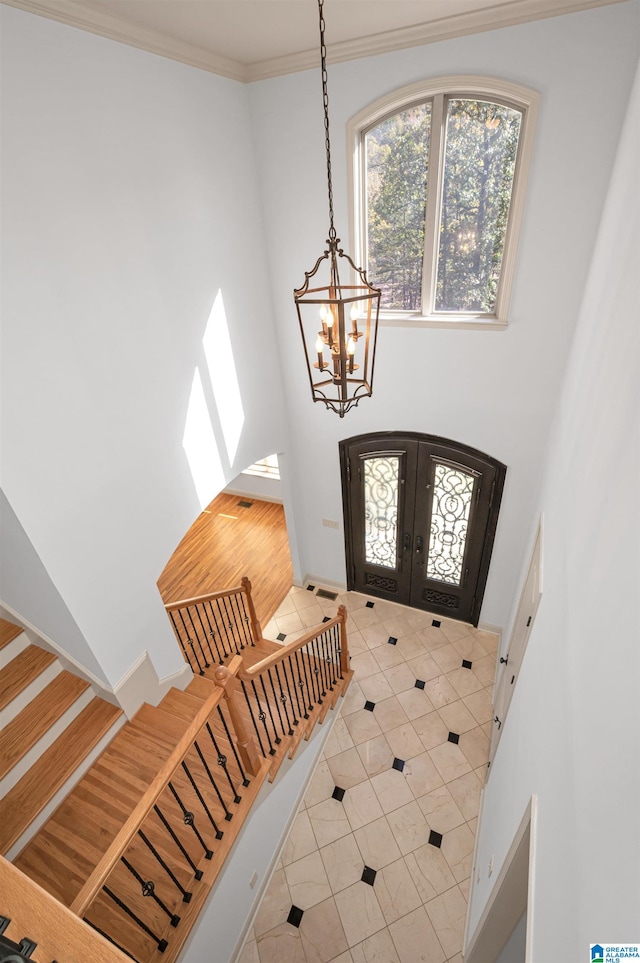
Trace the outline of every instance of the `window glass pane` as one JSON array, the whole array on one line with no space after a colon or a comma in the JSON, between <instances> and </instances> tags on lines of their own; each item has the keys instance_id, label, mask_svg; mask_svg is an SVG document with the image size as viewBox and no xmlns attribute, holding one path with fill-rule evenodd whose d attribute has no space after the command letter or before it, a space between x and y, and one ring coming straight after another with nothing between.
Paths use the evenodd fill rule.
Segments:
<instances>
[{"instance_id":1,"label":"window glass pane","mask_svg":"<svg viewBox=\"0 0 640 963\"><path fill-rule=\"evenodd\" d=\"M364 503L365 525L365 562L396 569L398 527L398 485L400 462L399 456L377 456L364 459Z\"/></svg>"},{"instance_id":2,"label":"window glass pane","mask_svg":"<svg viewBox=\"0 0 640 963\"><path fill-rule=\"evenodd\" d=\"M385 309L417 311L421 309L422 270L423 265L428 156L431 116L431 104L424 104L410 108L384 121L367 133L365 138L367 207L367 273L369 282L382 289L381 307Z\"/></svg>"},{"instance_id":3,"label":"window glass pane","mask_svg":"<svg viewBox=\"0 0 640 963\"><path fill-rule=\"evenodd\" d=\"M463 562L469 516L475 478L461 469L436 463L429 549L426 571L427 578L441 581L457 585L461 584Z\"/></svg>"},{"instance_id":4,"label":"window glass pane","mask_svg":"<svg viewBox=\"0 0 640 963\"><path fill-rule=\"evenodd\" d=\"M437 311L476 312L489 314L494 313L510 202L518 140L522 115L520 111L505 106L477 101L453 99L448 102L446 129L446 146L435 307Z\"/></svg>"}]
</instances>

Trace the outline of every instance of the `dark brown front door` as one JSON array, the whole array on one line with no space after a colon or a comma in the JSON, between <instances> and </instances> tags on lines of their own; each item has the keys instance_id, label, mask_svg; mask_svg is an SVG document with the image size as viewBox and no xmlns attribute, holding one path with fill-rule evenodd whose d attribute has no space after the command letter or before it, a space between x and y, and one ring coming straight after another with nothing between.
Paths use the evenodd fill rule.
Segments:
<instances>
[{"instance_id":1,"label":"dark brown front door","mask_svg":"<svg viewBox=\"0 0 640 963\"><path fill-rule=\"evenodd\" d=\"M502 464L480 452L446 439L413 433L388 433L355 437L340 443L344 506L348 588L477 624L484 592L506 469Z\"/></svg>"}]
</instances>

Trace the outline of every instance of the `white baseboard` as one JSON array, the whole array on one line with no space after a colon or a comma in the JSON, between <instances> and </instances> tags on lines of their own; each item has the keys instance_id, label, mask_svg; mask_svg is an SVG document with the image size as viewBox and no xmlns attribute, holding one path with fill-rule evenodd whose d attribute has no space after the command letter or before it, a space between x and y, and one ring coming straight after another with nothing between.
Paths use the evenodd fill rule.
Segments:
<instances>
[{"instance_id":1,"label":"white baseboard","mask_svg":"<svg viewBox=\"0 0 640 963\"><path fill-rule=\"evenodd\" d=\"M317 587L323 587L331 589L341 593L347 591L346 583L331 580L324 577L306 574L300 584L294 580L294 584L298 587L306 587L308 584L312 584Z\"/></svg>"}]
</instances>

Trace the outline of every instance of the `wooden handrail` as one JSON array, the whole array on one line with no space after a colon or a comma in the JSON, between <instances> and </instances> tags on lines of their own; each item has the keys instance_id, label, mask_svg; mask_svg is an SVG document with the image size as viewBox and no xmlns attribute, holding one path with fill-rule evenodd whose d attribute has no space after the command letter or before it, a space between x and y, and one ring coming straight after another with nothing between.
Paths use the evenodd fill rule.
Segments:
<instances>
[{"instance_id":1,"label":"wooden handrail","mask_svg":"<svg viewBox=\"0 0 640 963\"><path fill-rule=\"evenodd\" d=\"M246 594L247 589L244 583L247 582L250 590L250 584L249 580L243 578L241 585L192 598L180 600L165 604L165 610L168 612L193 605L199 604L236 594Z\"/></svg>"},{"instance_id":2,"label":"wooden handrail","mask_svg":"<svg viewBox=\"0 0 640 963\"><path fill-rule=\"evenodd\" d=\"M0 914L10 919L10 924L4 935L16 943L26 936L38 944L38 959L56 959L64 963L86 963L92 961L103 963L129 963L131 959L8 861L0 856Z\"/></svg>"},{"instance_id":3,"label":"wooden handrail","mask_svg":"<svg viewBox=\"0 0 640 963\"><path fill-rule=\"evenodd\" d=\"M104 883L142 824L210 716L223 697L223 690L217 687L215 692L208 698L187 728L172 753L151 783L72 903L70 909L78 916L82 917L102 887Z\"/></svg>"},{"instance_id":4,"label":"wooden handrail","mask_svg":"<svg viewBox=\"0 0 640 963\"><path fill-rule=\"evenodd\" d=\"M251 679L263 673L276 664L280 663L291 654L303 647L325 632L339 624L342 626L341 633L341 669L343 673L348 670L349 661L347 644L346 629L347 610L343 604L338 607L338 614L332 619L311 630L293 642L283 646L281 651L276 652L249 667L242 667L237 677Z\"/></svg>"}]
</instances>

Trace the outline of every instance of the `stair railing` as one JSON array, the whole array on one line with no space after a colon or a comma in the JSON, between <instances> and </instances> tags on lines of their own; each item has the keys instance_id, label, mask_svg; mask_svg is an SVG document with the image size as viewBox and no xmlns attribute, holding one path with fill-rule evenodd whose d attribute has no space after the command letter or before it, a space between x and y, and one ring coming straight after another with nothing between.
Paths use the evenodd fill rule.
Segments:
<instances>
[{"instance_id":1,"label":"stair railing","mask_svg":"<svg viewBox=\"0 0 640 963\"><path fill-rule=\"evenodd\" d=\"M184 656L195 674L203 675L205 670L215 664L223 664L230 656L238 654L261 638L262 634L251 595L251 582L245 576L239 586L190 599L180 600L166 605L165 607Z\"/></svg>"},{"instance_id":2,"label":"stair railing","mask_svg":"<svg viewBox=\"0 0 640 963\"><path fill-rule=\"evenodd\" d=\"M318 717L324 718L324 714L335 700L336 693L345 691L345 685L339 685L350 677L349 658L346 628L347 612L345 606L341 605L336 616L275 652L249 668L242 666L236 676L244 699L243 707L263 758L272 758L278 754L278 748L287 737L294 739L302 729L307 736ZM228 669L220 665L213 674L219 684L228 684Z\"/></svg>"},{"instance_id":3,"label":"stair railing","mask_svg":"<svg viewBox=\"0 0 640 963\"><path fill-rule=\"evenodd\" d=\"M241 825L270 767L261 760L234 702L236 696L228 685L218 686L203 705L111 844L70 906L72 911L133 959L146 960L159 951L167 959L175 959L238 832L228 826L235 817ZM242 660L237 655L227 669L231 679L239 671Z\"/></svg>"}]
</instances>

